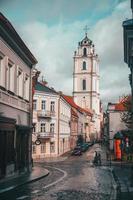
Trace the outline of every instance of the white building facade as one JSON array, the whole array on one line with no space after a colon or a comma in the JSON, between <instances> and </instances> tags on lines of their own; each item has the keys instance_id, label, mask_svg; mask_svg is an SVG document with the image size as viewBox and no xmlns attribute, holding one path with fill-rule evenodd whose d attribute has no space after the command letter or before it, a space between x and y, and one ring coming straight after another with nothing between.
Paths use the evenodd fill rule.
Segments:
<instances>
[{"instance_id":1,"label":"white building facade","mask_svg":"<svg viewBox=\"0 0 133 200\"><path fill-rule=\"evenodd\" d=\"M100 134L100 103L99 84L99 78L100 80L99 73L99 60L97 55L95 52L94 45L93 45L91 40L87 37L87 33L85 37L80 43L79 41L78 49L79 50L75 51L74 57L74 61L73 80L73 95L75 103L81 107L86 109L90 109L93 110L94 114L94 119L93 119L95 126L94 133L96 138L99 138Z\"/></svg>"},{"instance_id":2,"label":"white building facade","mask_svg":"<svg viewBox=\"0 0 133 200\"><path fill-rule=\"evenodd\" d=\"M116 110L116 105L118 104L114 103L108 103L107 113L108 115L108 126L109 142L109 146L110 150L113 150L114 148L114 137L117 132L122 130L126 130L127 128L125 124L121 119L121 115L123 111L121 110Z\"/></svg>"},{"instance_id":3,"label":"white building facade","mask_svg":"<svg viewBox=\"0 0 133 200\"><path fill-rule=\"evenodd\" d=\"M34 67L37 61L26 46L22 40L9 21L0 13L0 164L0 178L13 175L16 173L23 171L29 171L31 168L31 147L32 123L32 72Z\"/></svg>"},{"instance_id":4,"label":"white building facade","mask_svg":"<svg viewBox=\"0 0 133 200\"><path fill-rule=\"evenodd\" d=\"M70 150L70 142L69 144L70 136L70 127L71 109L70 105L65 101L61 95L54 90L40 83L37 83L35 92L34 96L33 107L33 117L34 133L32 139L33 144L32 145L32 151L33 159L38 159L48 157L56 157ZM35 140L39 140L41 143L37 146Z\"/></svg>"}]
</instances>

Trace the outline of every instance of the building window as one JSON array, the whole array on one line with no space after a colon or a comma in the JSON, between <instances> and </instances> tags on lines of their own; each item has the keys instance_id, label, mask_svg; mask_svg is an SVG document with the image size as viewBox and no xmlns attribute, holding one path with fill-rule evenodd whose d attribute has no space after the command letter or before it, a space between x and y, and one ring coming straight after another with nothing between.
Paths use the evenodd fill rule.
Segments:
<instances>
[{"instance_id":1,"label":"building window","mask_svg":"<svg viewBox=\"0 0 133 200\"><path fill-rule=\"evenodd\" d=\"M50 110L52 112L56 111L55 110L55 102L53 101L51 101Z\"/></svg>"},{"instance_id":2,"label":"building window","mask_svg":"<svg viewBox=\"0 0 133 200\"><path fill-rule=\"evenodd\" d=\"M55 124L53 123L51 123L50 126L50 133L54 133Z\"/></svg>"},{"instance_id":3,"label":"building window","mask_svg":"<svg viewBox=\"0 0 133 200\"><path fill-rule=\"evenodd\" d=\"M83 90L86 90L86 80L84 79L82 83L82 86Z\"/></svg>"},{"instance_id":4,"label":"building window","mask_svg":"<svg viewBox=\"0 0 133 200\"><path fill-rule=\"evenodd\" d=\"M32 147L32 153L35 154L36 154L36 145L33 144Z\"/></svg>"},{"instance_id":5,"label":"building window","mask_svg":"<svg viewBox=\"0 0 133 200\"><path fill-rule=\"evenodd\" d=\"M29 101L29 96L30 92L29 87L30 89L30 80L28 75L26 73L24 80L24 98Z\"/></svg>"},{"instance_id":6,"label":"building window","mask_svg":"<svg viewBox=\"0 0 133 200\"><path fill-rule=\"evenodd\" d=\"M46 153L46 143L42 143L44 144L41 144L41 153Z\"/></svg>"},{"instance_id":7,"label":"building window","mask_svg":"<svg viewBox=\"0 0 133 200\"><path fill-rule=\"evenodd\" d=\"M83 56L87 56L87 49L85 47L83 50Z\"/></svg>"},{"instance_id":8,"label":"building window","mask_svg":"<svg viewBox=\"0 0 133 200\"><path fill-rule=\"evenodd\" d=\"M83 68L81 69L86 70L86 63L87 62L83 61Z\"/></svg>"},{"instance_id":9,"label":"building window","mask_svg":"<svg viewBox=\"0 0 133 200\"><path fill-rule=\"evenodd\" d=\"M36 123L33 123L33 133L37 132L36 131Z\"/></svg>"},{"instance_id":10,"label":"building window","mask_svg":"<svg viewBox=\"0 0 133 200\"><path fill-rule=\"evenodd\" d=\"M46 127L45 123L41 123L40 130L40 132L46 132L45 127L46 129Z\"/></svg>"},{"instance_id":11,"label":"building window","mask_svg":"<svg viewBox=\"0 0 133 200\"><path fill-rule=\"evenodd\" d=\"M56 143L52 142L50 144L50 152L53 153L55 152L55 144Z\"/></svg>"},{"instance_id":12,"label":"building window","mask_svg":"<svg viewBox=\"0 0 133 200\"><path fill-rule=\"evenodd\" d=\"M46 106L46 101L44 100L42 100L41 107L42 110L45 110Z\"/></svg>"},{"instance_id":13,"label":"building window","mask_svg":"<svg viewBox=\"0 0 133 200\"><path fill-rule=\"evenodd\" d=\"M23 97L23 73L21 69L18 69L17 78L17 90L18 96Z\"/></svg>"},{"instance_id":14,"label":"building window","mask_svg":"<svg viewBox=\"0 0 133 200\"><path fill-rule=\"evenodd\" d=\"M12 92L14 92L15 84L15 65L10 61L8 62L7 73L7 89Z\"/></svg>"},{"instance_id":15,"label":"building window","mask_svg":"<svg viewBox=\"0 0 133 200\"><path fill-rule=\"evenodd\" d=\"M6 86L6 67L4 65L4 56L0 51L0 85L5 88Z\"/></svg>"},{"instance_id":16,"label":"building window","mask_svg":"<svg viewBox=\"0 0 133 200\"><path fill-rule=\"evenodd\" d=\"M37 110L37 100L34 99L33 102L33 110Z\"/></svg>"}]
</instances>

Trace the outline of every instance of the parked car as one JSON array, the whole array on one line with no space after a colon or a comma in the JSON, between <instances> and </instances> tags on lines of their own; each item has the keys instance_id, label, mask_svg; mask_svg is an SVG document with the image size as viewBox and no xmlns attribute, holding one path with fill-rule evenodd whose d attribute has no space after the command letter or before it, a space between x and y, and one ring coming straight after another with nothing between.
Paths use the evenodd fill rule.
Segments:
<instances>
[{"instance_id":1,"label":"parked car","mask_svg":"<svg viewBox=\"0 0 133 200\"><path fill-rule=\"evenodd\" d=\"M81 146L82 151L84 152L88 150L89 148L89 147L88 143L83 143Z\"/></svg>"},{"instance_id":2,"label":"parked car","mask_svg":"<svg viewBox=\"0 0 133 200\"><path fill-rule=\"evenodd\" d=\"M90 142L87 142L88 146L90 147L94 145L94 141Z\"/></svg>"},{"instance_id":3,"label":"parked car","mask_svg":"<svg viewBox=\"0 0 133 200\"><path fill-rule=\"evenodd\" d=\"M82 155L81 147L79 146L78 146L74 148L71 154L72 155L76 155L74 156L81 155Z\"/></svg>"},{"instance_id":4,"label":"parked car","mask_svg":"<svg viewBox=\"0 0 133 200\"><path fill-rule=\"evenodd\" d=\"M81 143L83 144L78 144L78 145L81 149L82 152L85 152L87 149L88 151L89 145L88 143Z\"/></svg>"}]
</instances>

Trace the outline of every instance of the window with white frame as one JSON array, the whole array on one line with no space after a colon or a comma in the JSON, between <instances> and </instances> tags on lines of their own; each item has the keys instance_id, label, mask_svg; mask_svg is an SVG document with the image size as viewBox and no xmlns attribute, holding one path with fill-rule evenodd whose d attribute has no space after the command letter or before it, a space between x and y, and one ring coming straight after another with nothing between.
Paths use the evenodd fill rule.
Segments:
<instances>
[{"instance_id":1,"label":"window with white frame","mask_svg":"<svg viewBox=\"0 0 133 200\"><path fill-rule=\"evenodd\" d=\"M86 70L86 62L84 60L83 63L82 69L85 70Z\"/></svg>"},{"instance_id":2,"label":"window with white frame","mask_svg":"<svg viewBox=\"0 0 133 200\"><path fill-rule=\"evenodd\" d=\"M83 79L82 84L82 89L85 90L86 90L86 81L87 80Z\"/></svg>"},{"instance_id":3,"label":"window with white frame","mask_svg":"<svg viewBox=\"0 0 133 200\"><path fill-rule=\"evenodd\" d=\"M54 153L55 151L55 144L56 143L52 142L50 144L50 153Z\"/></svg>"},{"instance_id":4,"label":"window with white frame","mask_svg":"<svg viewBox=\"0 0 133 200\"><path fill-rule=\"evenodd\" d=\"M0 86L4 87L5 89L6 85L6 72L5 59L4 61L5 56L0 52Z\"/></svg>"},{"instance_id":5,"label":"window with white frame","mask_svg":"<svg viewBox=\"0 0 133 200\"><path fill-rule=\"evenodd\" d=\"M46 124L45 123L41 123L40 126L40 132L46 132Z\"/></svg>"},{"instance_id":6,"label":"window with white frame","mask_svg":"<svg viewBox=\"0 0 133 200\"><path fill-rule=\"evenodd\" d=\"M46 101L44 100L42 100L41 105L41 109L44 110L46 109Z\"/></svg>"},{"instance_id":7,"label":"window with white frame","mask_svg":"<svg viewBox=\"0 0 133 200\"><path fill-rule=\"evenodd\" d=\"M46 153L46 143L42 143L44 144L41 144L41 153Z\"/></svg>"},{"instance_id":8,"label":"window with white frame","mask_svg":"<svg viewBox=\"0 0 133 200\"><path fill-rule=\"evenodd\" d=\"M19 68L18 67L17 76L17 92L18 96L23 97L23 73L21 69Z\"/></svg>"},{"instance_id":9,"label":"window with white frame","mask_svg":"<svg viewBox=\"0 0 133 200\"><path fill-rule=\"evenodd\" d=\"M35 98L33 101L33 110L37 110L37 100Z\"/></svg>"},{"instance_id":10,"label":"window with white frame","mask_svg":"<svg viewBox=\"0 0 133 200\"><path fill-rule=\"evenodd\" d=\"M35 154L36 154L36 145L34 143L32 146L32 153Z\"/></svg>"},{"instance_id":11,"label":"window with white frame","mask_svg":"<svg viewBox=\"0 0 133 200\"><path fill-rule=\"evenodd\" d=\"M87 49L85 48L83 48L83 56L87 56Z\"/></svg>"},{"instance_id":12,"label":"window with white frame","mask_svg":"<svg viewBox=\"0 0 133 200\"><path fill-rule=\"evenodd\" d=\"M30 89L29 91L30 87L30 79L28 75L26 74L25 73L24 82L24 99L28 100L29 102Z\"/></svg>"},{"instance_id":13,"label":"window with white frame","mask_svg":"<svg viewBox=\"0 0 133 200\"><path fill-rule=\"evenodd\" d=\"M7 75L7 89L12 92L14 92L15 84L15 65L11 62L13 61L8 60Z\"/></svg>"},{"instance_id":14,"label":"window with white frame","mask_svg":"<svg viewBox=\"0 0 133 200\"><path fill-rule=\"evenodd\" d=\"M55 111L55 102L53 101L51 101L50 107L50 111L53 112Z\"/></svg>"},{"instance_id":15,"label":"window with white frame","mask_svg":"<svg viewBox=\"0 0 133 200\"><path fill-rule=\"evenodd\" d=\"M33 126L33 133L37 132L36 131L36 123L34 123Z\"/></svg>"},{"instance_id":16,"label":"window with white frame","mask_svg":"<svg viewBox=\"0 0 133 200\"><path fill-rule=\"evenodd\" d=\"M55 125L56 124L52 123L50 125L50 133L54 133Z\"/></svg>"}]
</instances>

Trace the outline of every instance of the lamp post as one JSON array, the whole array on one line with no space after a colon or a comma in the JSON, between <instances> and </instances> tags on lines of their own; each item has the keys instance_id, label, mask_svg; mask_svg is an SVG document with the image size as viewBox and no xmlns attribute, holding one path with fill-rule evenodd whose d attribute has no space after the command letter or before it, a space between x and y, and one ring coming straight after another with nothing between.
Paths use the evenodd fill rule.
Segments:
<instances>
[{"instance_id":1,"label":"lamp post","mask_svg":"<svg viewBox=\"0 0 133 200\"><path fill-rule=\"evenodd\" d=\"M112 162L111 149L109 147L109 158L110 168L112 166ZM111 142L113 141L113 138L110 138L109 141L109 145L110 143ZM113 132L112 130L111 132Z\"/></svg>"}]
</instances>

